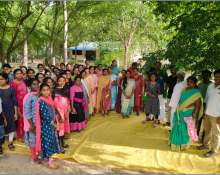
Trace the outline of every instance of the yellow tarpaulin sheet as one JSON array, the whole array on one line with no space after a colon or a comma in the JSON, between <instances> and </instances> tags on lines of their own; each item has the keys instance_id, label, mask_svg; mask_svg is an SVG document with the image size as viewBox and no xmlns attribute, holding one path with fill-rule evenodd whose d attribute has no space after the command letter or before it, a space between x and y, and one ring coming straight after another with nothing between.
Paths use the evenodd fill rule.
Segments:
<instances>
[{"instance_id":1,"label":"yellow tarpaulin sheet","mask_svg":"<svg viewBox=\"0 0 220 175\"><path fill-rule=\"evenodd\" d=\"M145 115L143 113L138 117L135 115L131 115L129 119L122 119L119 115L114 112L110 112L110 116L103 117L99 114L92 118L88 123L85 130L79 134L72 133L68 134L72 139L65 142L71 146L66 150L70 151L69 155L56 155L60 158L72 158L81 163L93 165L128 169L154 172L175 173L200 174L205 174L220 173L220 154L210 159L203 157L207 150L202 151L197 150L196 146L200 145L200 142L192 144L190 150L181 151L180 153L171 151L170 146L167 145L170 133L168 132L169 128L160 126L156 128L152 128L154 122L152 121L144 125L140 123L145 119ZM22 144L15 141L14 144L16 147L15 153L31 155L29 149ZM13 153L7 149L7 141L4 145L3 149L5 153Z\"/></svg>"}]
</instances>

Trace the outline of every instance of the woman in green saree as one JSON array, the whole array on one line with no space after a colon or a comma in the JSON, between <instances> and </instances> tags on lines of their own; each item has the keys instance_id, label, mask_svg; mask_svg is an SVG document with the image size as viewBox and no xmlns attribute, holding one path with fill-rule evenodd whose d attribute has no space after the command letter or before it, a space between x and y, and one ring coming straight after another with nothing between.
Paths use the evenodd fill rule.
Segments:
<instances>
[{"instance_id":1,"label":"woman in green saree","mask_svg":"<svg viewBox=\"0 0 220 175\"><path fill-rule=\"evenodd\" d=\"M123 113L123 117L121 118L125 119L125 117L130 118L129 115L130 111L133 110L134 104L134 94L135 84L135 80L131 78L131 71L127 70L125 76L124 81L123 79L121 87L122 91L122 95L121 102L122 107L121 112Z\"/></svg>"},{"instance_id":2,"label":"woman in green saree","mask_svg":"<svg viewBox=\"0 0 220 175\"><path fill-rule=\"evenodd\" d=\"M170 145L172 151L176 151L180 152L180 150L189 149L190 147L190 137L188 133L187 127L187 123L184 120L185 117L191 117L194 119L196 127L197 127L199 119L202 117L203 111L203 100L201 92L198 88L197 90L197 84L196 86L197 81L196 77L192 76L191 76L187 78L187 87L183 89L177 109L174 115L173 121L173 126L169 140L168 145Z\"/></svg>"}]
</instances>

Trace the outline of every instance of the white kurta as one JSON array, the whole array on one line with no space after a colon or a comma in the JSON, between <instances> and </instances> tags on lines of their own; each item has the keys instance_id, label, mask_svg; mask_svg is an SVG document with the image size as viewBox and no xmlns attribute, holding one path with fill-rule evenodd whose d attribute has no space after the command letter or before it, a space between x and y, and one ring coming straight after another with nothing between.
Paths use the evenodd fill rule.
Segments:
<instances>
[{"instance_id":1,"label":"white kurta","mask_svg":"<svg viewBox=\"0 0 220 175\"><path fill-rule=\"evenodd\" d=\"M173 124L173 120L174 114L178 105L178 104L180 100L182 90L187 87L187 85L185 81L180 82L182 83L177 83L174 87L173 91L169 105L171 108L172 106L171 113L170 122L171 126L171 130L172 130Z\"/></svg>"}]
</instances>

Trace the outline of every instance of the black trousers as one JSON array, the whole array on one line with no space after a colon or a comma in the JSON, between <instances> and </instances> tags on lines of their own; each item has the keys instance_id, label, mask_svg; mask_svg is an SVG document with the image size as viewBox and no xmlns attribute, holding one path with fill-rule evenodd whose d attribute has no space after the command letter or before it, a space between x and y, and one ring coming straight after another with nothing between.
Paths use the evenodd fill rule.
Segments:
<instances>
[{"instance_id":1,"label":"black trousers","mask_svg":"<svg viewBox=\"0 0 220 175\"><path fill-rule=\"evenodd\" d=\"M198 123L197 135L199 136L200 131L203 118L200 118L200 119ZM202 143L205 136L205 129L202 134Z\"/></svg>"}]
</instances>

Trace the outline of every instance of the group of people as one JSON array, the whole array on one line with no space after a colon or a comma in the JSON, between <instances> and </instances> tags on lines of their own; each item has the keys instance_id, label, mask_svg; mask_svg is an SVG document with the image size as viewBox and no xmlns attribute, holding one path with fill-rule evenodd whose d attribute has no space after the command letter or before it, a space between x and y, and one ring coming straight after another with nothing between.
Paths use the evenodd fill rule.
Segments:
<instances>
[{"instance_id":1,"label":"group of people","mask_svg":"<svg viewBox=\"0 0 220 175\"><path fill-rule=\"evenodd\" d=\"M163 126L171 126L171 135L168 143L173 151L178 151L189 148L190 142L198 141L198 137L203 117L204 119L203 145L197 148L201 150L209 148L212 134L214 138L212 150L205 154L206 157L212 157L218 152L220 131L219 127L220 121L220 113L218 105L220 104L220 71L219 69L214 72L214 83L210 82L211 72L207 70L202 72L203 81L197 86L197 78L193 76L187 77L187 84L185 81L185 73L177 70L174 66L169 67L171 74L168 78L167 72L161 69L161 62L156 62L154 67L146 72L146 77L140 74L135 61L132 66L126 70L121 70L117 67L117 63L114 59L111 66L103 69L102 64L95 66L90 66L90 61L86 60L85 65L79 65L75 64L73 67L69 64L60 63L59 67L52 65L47 70L43 64L37 65L38 73L35 74L35 70L28 69L24 66L14 70L11 75L11 67L8 63L3 65L3 71L0 75L0 158L8 158L3 153L2 147L6 137L9 141L8 148L12 151L16 150L13 144L15 131L17 135L18 142L25 142L25 146L29 147L32 157L31 163L38 165L43 163L41 160L46 159L49 168L56 169L59 167L51 163L54 159L50 158L53 154L58 153L66 154L69 152L64 148L69 148L69 144L65 144L64 140L72 139L66 133L73 132L77 134L81 132L86 126L87 121L96 114L99 113L104 117L109 115L108 111L114 110L122 116L122 119L129 118L131 114L135 112L139 116L140 108L143 104L143 94L147 94L145 105L146 120L141 123L146 124L150 120L155 120L154 128L157 127L161 120L165 120L165 99L168 90L167 102L168 116L167 122ZM204 105L207 110L202 110Z\"/></svg>"},{"instance_id":2,"label":"group of people","mask_svg":"<svg viewBox=\"0 0 220 175\"><path fill-rule=\"evenodd\" d=\"M65 148L69 148L69 144L65 144L64 140L72 139L66 133L73 132L77 134L81 132L86 126L86 124L90 117L94 117L100 111L103 117L109 116L108 111L117 110L118 113L123 114L122 118L128 118L134 109L139 117L140 106L143 105L143 76L138 74L137 63L133 63L131 71L120 70L117 66L117 63L114 59L111 66L104 70L101 63L97 66L90 66L90 61L86 60L85 65L79 65L75 64L73 67L69 64L60 63L60 68L52 65L47 70L43 64L37 64L38 71L35 75L35 69L28 69L24 66L14 70L12 75L11 73L12 67L8 64L3 64L3 71L0 75L0 115L0 158L8 158L3 153L2 146L6 138L8 141L8 148L12 151L16 150L13 144L14 138L14 132L16 132L18 142L25 143L25 147L29 147L32 157L31 163L36 164L42 164L41 160L46 159L49 168L56 169L59 167L50 162L56 159L51 159L51 156L56 153L69 154ZM139 101L135 106L134 100ZM122 72L122 76L118 77L120 72Z\"/></svg>"},{"instance_id":3,"label":"group of people","mask_svg":"<svg viewBox=\"0 0 220 175\"><path fill-rule=\"evenodd\" d=\"M220 69L214 70L214 81L211 82L212 72L208 70L203 70L201 75L202 81L198 85L198 79L194 76L190 76L185 80L185 73L172 66L170 68L171 75L168 78L166 73L159 69L161 68L161 62L156 62L154 69L153 67L147 72L149 76L145 82L147 96L146 101L146 120L141 123L145 124L148 123L149 118L152 114L156 120L156 121L153 127L157 127L160 119L161 111L164 107L159 97L165 98L167 94L167 105L168 115L167 122L163 126L170 126L171 130L169 130L171 133L168 143L171 147L172 151L179 151L191 148L190 147L190 143L197 141L200 134L202 120L203 122L202 141L203 145L196 147L200 150L210 149L210 141L213 136L213 142L212 149L205 154L205 157L210 158L214 156L218 153L220 142Z\"/></svg>"}]
</instances>

